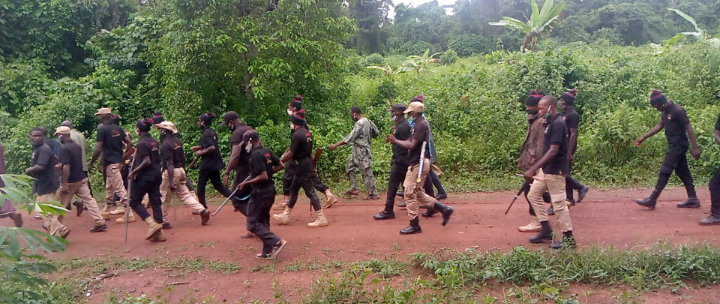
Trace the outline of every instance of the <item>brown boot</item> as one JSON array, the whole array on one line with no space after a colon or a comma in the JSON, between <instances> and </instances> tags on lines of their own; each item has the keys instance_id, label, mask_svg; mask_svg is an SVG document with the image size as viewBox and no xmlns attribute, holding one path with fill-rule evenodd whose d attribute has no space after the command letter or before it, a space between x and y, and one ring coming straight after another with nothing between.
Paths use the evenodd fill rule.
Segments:
<instances>
[{"instance_id":1,"label":"brown boot","mask_svg":"<svg viewBox=\"0 0 720 304\"><path fill-rule=\"evenodd\" d=\"M109 220L110 218L110 206L106 204L102 210L101 213L102 218L105 220Z\"/></svg>"},{"instance_id":2,"label":"brown boot","mask_svg":"<svg viewBox=\"0 0 720 304\"><path fill-rule=\"evenodd\" d=\"M327 199L327 201L325 205L321 208L329 208L338 202L337 197L336 197L331 193L329 189L325 191L325 195Z\"/></svg>"},{"instance_id":3,"label":"brown boot","mask_svg":"<svg viewBox=\"0 0 720 304\"><path fill-rule=\"evenodd\" d=\"M312 223L308 223L308 227L312 228L323 227L328 226L329 224L324 214L323 210L320 210L316 212L317 216L316 220Z\"/></svg>"},{"instance_id":4,"label":"brown boot","mask_svg":"<svg viewBox=\"0 0 720 304\"><path fill-rule=\"evenodd\" d=\"M274 213L273 218L277 220L282 224L288 224L290 221L290 214L292 210L293 209L289 207L285 207L285 209L283 213L279 214L275 214Z\"/></svg>"},{"instance_id":5,"label":"brown boot","mask_svg":"<svg viewBox=\"0 0 720 304\"><path fill-rule=\"evenodd\" d=\"M162 227L161 224L156 223L152 216L145 219L145 222L149 225L149 229L146 235L146 240L150 240L159 232L157 231L162 231Z\"/></svg>"},{"instance_id":6,"label":"brown boot","mask_svg":"<svg viewBox=\"0 0 720 304\"><path fill-rule=\"evenodd\" d=\"M161 230L153 236L150 240L150 241L155 242L162 242L166 241L166 238L165 238L162 230Z\"/></svg>"},{"instance_id":7,"label":"brown boot","mask_svg":"<svg viewBox=\"0 0 720 304\"><path fill-rule=\"evenodd\" d=\"M128 220L128 223L132 223L136 221L136 220L131 210L127 216ZM123 216L117 219L116 218L116 223L119 224L125 224L126 216Z\"/></svg>"}]
</instances>

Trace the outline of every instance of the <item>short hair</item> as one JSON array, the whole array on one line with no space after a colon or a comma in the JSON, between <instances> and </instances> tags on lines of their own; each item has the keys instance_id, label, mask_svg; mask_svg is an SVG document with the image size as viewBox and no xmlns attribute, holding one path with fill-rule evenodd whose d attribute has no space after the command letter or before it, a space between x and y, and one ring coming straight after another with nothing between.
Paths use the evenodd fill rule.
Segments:
<instances>
[{"instance_id":1,"label":"short hair","mask_svg":"<svg viewBox=\"0 0 720 304\"><path fill-rule=\"evenodd\" d=\"M48 129L44 126L39 126L35 128L39 128L37 129L42 132L44 136L48 136Z\"/></svg>"},{"instance_id":2,"label":"short hair","mask_svg":"<svg viewBox=\"0 0 720 304\"><path fill-rule=\"evenodd\" d=\"M40 132L44 134L42 135L46 135L48 130L43 127L38 126L31 129L30 134L32 134L34 132Z\"/></svg>"},{"instance_id":3,"label":"short hair","mask_svg":"<svg viewBox=\"0 0 720 304\"><path fill-rule=\"evenodd\" d=\"M62 126L66 126L72 129L72 122L70 120L66 120L62 122L61 125Z\"/></svg>"},{"instance_id":4,"label":"short hair","mask_svg":"<svg viewBox=\"0 0 720 304\"><path fill-rule=\"evenodd\" d=\"M540 103L544 100L546 100L551 104L549 105L553 106L557 105L558 101L557 98L551 95L547 95L542 98L541 98L539 103Z\"/></svg>"},{"instance_id":5,"label":"short hair","mask_svg":"<svg viewBox=\"0 0 720 304\"><path fill-rule=\"evenodd\" d=\"M362 114L361 110L358 106L354 106L350 108L351 113L353 113Z\"/></svg>"}]
</instances>

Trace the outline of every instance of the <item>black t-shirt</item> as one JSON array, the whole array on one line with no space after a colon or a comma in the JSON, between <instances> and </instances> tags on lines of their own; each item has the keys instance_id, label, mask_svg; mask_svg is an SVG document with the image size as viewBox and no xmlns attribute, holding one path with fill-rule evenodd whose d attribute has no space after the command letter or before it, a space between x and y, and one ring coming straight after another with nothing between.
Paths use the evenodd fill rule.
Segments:
<instances>
[{"instance_id":1,"label":"black t-shirt","mask_svg":"<svg viewBox=\"0 0 720 304\"><path fill-rule=\"evenodd\" d=\"M47 144L44 144L33 149L31 160L31 166L39 165L44 167L43 170L33 173L35 189L38 195L43 195L55 192L59 187L59 181L56 173L55 166L56 162L55 155Z\"/></svg>"},{"instance_id":2,"label":"black t-shirt","mask_svg":"<svg viewBox=\"0 0 720 304\"><path fill-rule=\"evenodd\" d=\"M545 129L543 140L543 155L549 151L551 145L559 145L559 150L551 160L543 166L543 172L546 174L564 175L569 173L569 163L567 159L569 140L569 131L564 120L558 114L556 116L548 118L548 120L544 123Z\"/></svg>"},{"instance_id":3,"label":"black t-shirt","mask_svg":"<svg viewBox=\"0 0 720 304\"><path fill-rule=\"evenodd\" d=\"M72 140L67 140L63 145L61 149L61 165L69 165L70 172L67 183L73 183L81 181L88 177L82 166L82 150L80 146Z\"/></svg>"},{"instance_id":4,"label":"black t-shirt","mask_svg":"<svg viewBox=\"0 0 720 304\"><path fill-rule=\"evenodd\" d=\"M410 139L414 139L418 141L418 142L414 149L408 150L408 166L412 166L420 164L421 151L422 151L423 142L429 142L429 125L427 121L422 117L416 118ZM429 158L429 149L426 144L425 153L425 158Z\"/></svg>"},{"instance_id":5,"label":"black t-shirt","mask_svg":"<svg viewBox=\"0 0 720 304\"><path fill-rule=\"evenodd\" d=\"M715 125L715 130L720 131L720 115L718 115L718 118Z\"/></svg>"},{"instance_id":6,"label":"black t-shirt","mask_svg":"<svg viewBox=\"0 0 720 304\"><path fill-rule=\"evenodd\" d=\"M264 147L257 147L250 152L249 170L250 178L252 179L258 176L264 171L266 171L268 176L268 180L262 182L251 184L255 187L261 188L259 187L274 186L273 175L273 167L279 164L280 162L279 158L271 151Z\"/></svg>"},{"instance_id":7,"label":"black t-shirt","mask_svg":"<svg viewBox=\"0 0 720 304\"><path fill-rule=\"evenodd\" d=\"M44 141L45 144L48 145L48 146L54 154L55 156L60 157L61 155L60 150L61 150L59 142L55 139L51 138L45 138Z\"/></svg>"},{"instance_id":8,"label":"black t-shirt","mask_svg":"<svg viewBox=\"0 0 720 304\"><path fill-rule=\"evenodd\" d=\"M218 144L217 135L215 130L211 128L206 128L203 132L200 141L200 145L203 150L214 145L215 149L213 152L203 154L200 167L201 170L219 170L223 169L224 165L221 153Z\"/></svg>"},{"instance_id":9,"label":"black t-shirt","mask_svg":"<svg viewBox=\"0 0 720 304\"><path fill-rule=\"evenodd\" d=\"M166 135L166 137L161 145L161 149L162 163L167 164L171 160L174 168L184 168L185 162L185 156L183 147L181 142L176 136L172 135Z\"/></svg>"},{"instance_id":10,"label":"black t-shirt","mask_svg":"<svg viewBox=\"0 0 720 304\"><path fill-rule=\"evenodd\" d=\"M241 143L243 135L248 131L254 130L251 127L243 123L235 129L231 135L230 141L231 143L231 148ZM236 167L246 167L248 163L249 159L249 154L245 151L244 147L241 147L241 151L239 157Z\"/></svg>"},{"instance_id":11,"label":"black t-shirt","mask_svg":"<svg viewBox=\"0 0 720 304\"><path fill-rule=\"evenodd\" d=\"M126 134L124 130L117 125L109 123L105 123L98 129L97 136L97 142L103 142L102 151L103 162L106 166L111 164L122 163L124 162L123 157L123 146L124 148L123 140Z\"/></svg>"},{"instance_id":12,"label":"black t-shirt","mask_svg":"<svg viewBox=\"0 0 720 304\"><path fill-rule=\"evenodd\" d=\"M670 103L670 104L663 113L662 120L664 124L665 134L669 144L680 145L685 147L689 147L689 142L685 128L685 124L689 123L689 119L683 107L674 103Z\"/></svg>"},{"instance_id":13,"label":"black t-shirt","mask_svg":"<svg viewBox=\"0 0 720 304\"><path fill-rule=\"evenodd\" d=\"M310 157L312 153L313 141L311 133L307 129L300 127L292 134L291 139L290 150L293 151L293 155L292 160L298 163L294 175L300 175L314 172L313 166Z\"/></svg>"},{"instance_id":14,"label":"black t-shirt","mask_svg":"<svg viewBox=\"0 0 720 304\"><path fill-rule=\"evenodd\" d=\"M140 137L137 143L135 159L134 158L133 168L137 167L143 160L146 156L150 156L151 165L137 172L136 176L136 180L153 181L157 178L160 172L160 166L161 164L159 152L160 148L157 141L149 133Z\"/></svg>"},{"instance_id":15,"label":"black t-shirt","mask_svg":"<svg viewBox=\"0 0 720 304\"><path fill-rule=\"evenodd\" d=\"M393 133L396 139L401 140L407 140L412 134L412 132L409 124L404 117L399 117L398 120L399 120L395 126ZM393 164L397 163L406 165L408 161L408 150L396 144L393 144L392 149L393 153L391 163Z\"/></svg>"},{"instance_id":16,"label":"black t-shirt","mask_svg":"<svg viewBox=\"0 0 720 304\"><path fill-rule=\"evenodd\" d=\"M565 111L563 115L566 125L569 132L569 129L578 129L579 125L579 115L574 108L570 108ZM574 153L577 149L577 141L573 147L572 146L571 152Z\"/></svg>"}]
</instances>

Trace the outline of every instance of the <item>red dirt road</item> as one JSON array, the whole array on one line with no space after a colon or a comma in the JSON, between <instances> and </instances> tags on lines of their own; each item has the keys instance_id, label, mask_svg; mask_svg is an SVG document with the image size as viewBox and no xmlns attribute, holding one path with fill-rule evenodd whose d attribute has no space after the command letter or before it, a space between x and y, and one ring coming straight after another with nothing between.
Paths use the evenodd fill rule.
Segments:
<instances>
[{"instance_id":1,"label":"red dirt road","mask_svg":"<svg viewBox=\"0 0 720 304\"><path fill-rule=\"evenodd\" d=\"M146 225L139 220L129 225L129 242L124 243L124 226L109 222L109 232L92 234L87 231L93 225L88 212L77 218L74 209L63 223L73 230L68 239L72 244L65 253L55 254L53 258L118 256L126 258L150 256L187 257L201 256L205 260L232 260L244 267L238 274L224 275L207 270L191 274L185 279L172 279L159 272L125 273L103 282L104 286L121 287L128 291L136 289L135 297L141 292L152 294L163 289L158 282L190 281L189 287L178 287L171 303L191 294L201 300L213 294L218 302L224 299L231 303L251 299L272 299L271 282L276 279L285 296L294 297L298 286L308 288L313 280L307 274L283 272L284 266L295 260L306 262L313 259L324 262L329 259L349 262L394 254L401 259L409 253L444 247L459 249L477 246L482 250L507 250L519 244L529 248L542 248L548 245L529 244L528 239L533 233L519 233L516 228L529 222L528 205L521 196L506 217L502 215L515 193L493 193L451 194L446 203L455 208L455 213L446 227L441 226L441 216L420 220L424 233L402 237L397 231L409 225L405 209L396 208L396 220L374 221L371 216L381 210L385 201L344 200L326 211L330 227L311 229L305 225L315 219L306 200L299 202L292 214L293 221L287 226L279 226L273 221L271 229L279 236L288 240L289 244L280 255L274 274L250 273L248 269L274 263L267 261L257 261L254 257L263 244L257 239L244 240L239 237L245 230L245 218L239 213L232 212L232 206L227 206L205 226L200 226L200 217L191 215L189 208L178 207L176 221L171 210L170 217L173 228L165 231L167 242L153 243L144 240ZM591 191L585 201L571 209L572 222L579 246L613 246L619 249L641 248L661 240L676 244L708 242L720 246L720 226L706 227L698 225L698 221L706 216L710 206L709 193L706 188L697 189L703 206L699 209L679 209L674 206L686 197L683 188L675 188L664 192L655 211L646 211L634 203L634 199L647 196L650 190L633 190ZM653 303L692 303L665 292L639 297ZM686 291L704 301L720 303L716 287L712 290ZM41 221L26 218L26 227L41 229ZM91 302L102 302L102 297L93 294ZM606 302L600 299L587 300L591 302Z\"/></svg>"}]
</instances>

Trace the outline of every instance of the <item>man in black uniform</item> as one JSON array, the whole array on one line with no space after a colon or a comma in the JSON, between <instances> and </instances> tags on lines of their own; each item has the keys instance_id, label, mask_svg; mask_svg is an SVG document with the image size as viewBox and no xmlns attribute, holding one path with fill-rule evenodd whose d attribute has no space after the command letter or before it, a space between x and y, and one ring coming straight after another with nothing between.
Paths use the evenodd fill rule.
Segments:
<instances>
[{"instance_id":1,"label":"man in black uniform","mask_svg":"<svg viewBox=\"0 0 720 304\"><path fill-rule=\"evenodd\" d=\"M95 162L102 152L102 156L104 168L104 172L106 176L106 194L105 205L101 213L104 220L109 220L110 215L115 215L124 214L128 201L127 191L124 187L121 170L124 162L123 153L123 142L127 145L128 149L132 146L132 141L122 128L115 124L112 118L111 110L108 108L102 108L96 113L102 126L97 130L96 147L87 170L92 171ZM120 198L120 204L113 212L109 211L110 204L114 202L114 196L116 193ZM131 223L135 221L134 215L130 213L127 220Z\"/></svg>"},{"instance_id":2,"label":"man in black uniform","mask_svg":"<svg viewBox=\"0 0 720 304\"><path fill-rule=\"evenodd\" d=\"M574 155L577 150L577 142L579 122L579 115L575 109L574 104L577 93L577 89L574 89L562 94L559 101L560 107L564 110L563 117L569 130L569 143L568 160L570 163L571 170L574 159ZM566 176L566 199L571 206L582 201L590 189L589 187L580 183L576 180L568 173ZM574 199L574 190L578 190L578 198L577 203Z\"/></svg>"},{"instance_id":3,"label":"man in black uniform","mask_svg":"<svg viewBox=\"0 0 720 304\"><path fill-rule=\"evenodd\" d=\"M288 204L283 213L273 215L273 218L284 224L288 224L290 220L290 214L297 200L300 188L302 188L309 199L317 215L316 221L307 225L312 228L328 226L328 222L325 216L314 188L312 179L314 171L312 162L310 158L312 151L312 136L310 132L303 127L306 123L304 117L298 115L301 113L294 113L291 117L292 124L291 127L296 131L292 133L290 147L280 160L284 163L290 161L295 162L295 173L290 188L290 196Z\"/></svg>"},{"instance_id":4,"label":"man in black uniform","mask_svg":"<svg viewBox=\"0 0 720 304\"><path fill-rule=\"evenodd\" d=\"M711 209L710 216L700 221L700 225L720 225L720 167L714 173L713 177L709 180L709 188L711 200ZM720 115L719 115L715 125L714 138L716 143L720 145ZM717 98L720 98L718 95Z\"/></svg>"},{"instance_id":5,"label":"man in black uniform","mask_svg":"<svg viewBox=\"0 0 720 304\"><path fill-rule=\"evenodd\" d=\"M246 143L245 151L250 149L249 174L249 180L243 181L238 185L238 189L251 188L251 198L248 205L247 218L247 229L260 238L263 242L263 248L261 253L255 256L258 258L275 258L277 255L288 242L281 239L270 231L270 226L269 213L274 202L276 192L272 176L276 172L282 169L283 165L277 157L268 149L263 147L259 139L259 134L254 130L244 133L242 141Z\"/></svg>"},{"instance_id":6,"label":"man in black uniform","mask_svg":"<svg viewBox=\"0 0 720 304\"><path fill-rule=\"evenodd\" d=\"M572 227L569 210L565 202L566 197L565 188L565 176L569 171L569 162L567 161L569 133L564 120L557 110L557 99L552 96L544 96L538 104L539 114L546 117L543 141L543 157L525 172L524 177L528 180L534 179L528 194L528 198L541 225L541 229L538 234L530 238L530 243L541 243L553 240L553 231L550 225L547 212L544 207L543 192L549 191L553 207L563 235L562 240L551 243L550 247L554 249L569 247L574 248L576 244L572 231Z\"/></svg>"},{"instance_id":7,"label":"man in black uniform","mask_svg":"<svg viewBox=\"0 0 720 304\"><path fill-rule=\"evenodd\" d=\"M146 119L140 119L136 125L136 132L140 137L137 143L136 153L134 159L129 178L132 182L130 197L130 207L148 224L149 229L146 235L146 240L161 242L165 240L162 230L162 206L160 190L160 185L162 180L160 168L160 157L159 153L160 147L156 139L151 136L149 132L153 125L152 120ZM142 199L147 193L153 213L152 218L146 209L142 204Z\"/></svg>"},{"instance_id":8,"label":"man in black uniform","mask_svg":"<svg viewBox=\"0 0 720 304\"><path fill-rule=\"evenodd\" d=\"M408 166L408 150L400 145L392 144L392 150L391 169L388 184L387 197L385 209L381 212L373 216L375 220L394 219L395 215L393 210L395 198L400 184L405 178ZM394 123L393 134L397 140L407 140L411 135L410 124L406 121L404 112L407 108L402 104L395 104L387 111L390 111Z\"/></svg>"},{"instance_id":9,"label":"man in black uniform","mask_svg":"<svg viewBox=\"0 0 720 304\"><path fill-rule=\"evenodd\" d=\"M231 154L229 162L223 175L224 185L228 187L230 171L235 170L236 173L234 179L231 189L234 189L249 176L249 169L248 165L249 159L249 153L243 149L244 143L242 140L244 134L254 129L242 121L237 113L233 111L229 111L222 116L224 122L232 133L230 138ZM250 199L250 195L251 189L243 189L237 191L231 198L235 211L238 211L247 217L247 205ZM251 238L255 235L249 231L241 236L243 238Z\"/></svg>"},{"instance_id":10,"label":"man in black uniform","mask_svg":"<svg viewBox=\"0 0 720 304\"><path fill-rule=\"evenodd\" d=\"M91 216L95 221L95 226L89 231L94 232L105 231L107 228L96 201L93 197L89 188L89 184L87 174L83 169L82 162L82 148L71 139L71 129L65 125L57 128L55 135L59 137L63 144L61 151L62 174L60 191L58 195L60 203L64 206L68 206L73 196L76 194L83 204L79 206L86 206L90 212ZM82 207L77 208L82 210Z\"/></svg>"},{"instance_id":11,"label":"man in black uniform","mask_svg":"<svg viewBox=\"0 0 720 304\"><path fill-rule=\"evenodd\" d=\"M636 140L635 144L638 148L648 138L659 132L664 128L669 147L661 167L655 189L648 198L635 200L637 204L650 209L654 209L658 198L660 194L665 187L673 171L677 174L685 186L688 197L686 201L677 205L678 208L700 208L700 202L697 198L692 176L687 163L686 152L692 143L691 154L697 161L700 156L700 151L696 141L695 133L684 108L667 99L659 90L653 90L650 97L651 105L659 111L663 112L661 119L656 126L652 128L649 132Z\"/></svg>"},{"instance_id":12,"label":"man in black uniform","mask_svg":"<svg viewBox=\"0 0 720 304\"><path fill-rule=\"evenodd\" d=\"M197 157L202 157L199 173L198 182L198 188L197 192L199 201L205 208L207 208L205 191L208 179L212 183L213 187L225 197L231 196L231 191L223 185L220 175L220 172L224 167L223 159L218 144L217 134L215 130L211 128L212 122L216 115L215 113L205 113L198 118L198 126L203 129L199 147L195 145L192 149Z\"/></svg>"},{"instance_id":13,"label":"man in black uniform","mask_svg":"<svg viewBox=\"0 0 720 304\"><path fill-rule=\"evenodd\" d=\"M430 208L433 208L438 211L443 215L443 219L442 226L446 225L454 211L452 207L446 206L424 192L425 182L430 170L429 150L427 147L429 140L430 127L426 120L422 117L424 110L424 104L420 102L411 102L408 108L404 111L414 122L414 127L412 131L412 135L406 140L399 140L392 134L387 135L386 140L394 145L398 145L408 150L408 166L403 183L404 193L408 214L410 218L410 226L400 230L400 234L413 234L422 232L419 222L418 213L418 202Z\"/></svg>"},{"instance_id":14,"label":"man in black uniform","mask_svg":"<svg viewBox=\"0 0 720 304\"><path fill-rule=\"evenodd\" d=\"M33 184L33 188L37 194L36 203L56 201L56 193L59 187L59 181L57 176L55 167L56 161L55 155L49 146L45 142L46 129L40 127L36 127L31 130L30 138L33 148L31 159L31 166L25 170L25 174L34 177ZM58 235L65 239L69 235L70 230L59 222L55 214L48 213L43 215L45 224L48 230L51 235Z\"/></svg>"}]
</instances>

